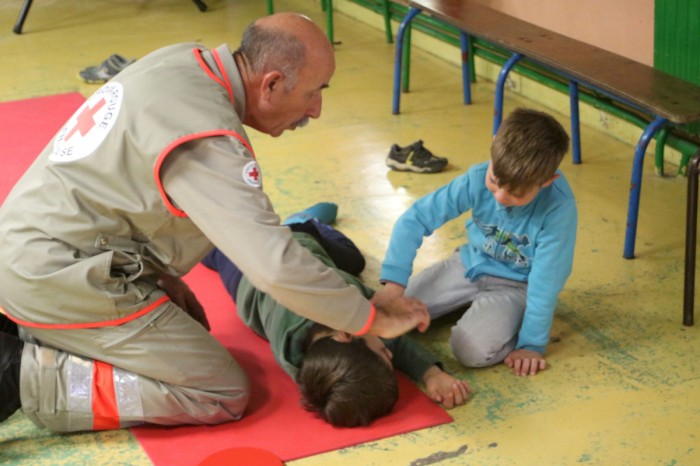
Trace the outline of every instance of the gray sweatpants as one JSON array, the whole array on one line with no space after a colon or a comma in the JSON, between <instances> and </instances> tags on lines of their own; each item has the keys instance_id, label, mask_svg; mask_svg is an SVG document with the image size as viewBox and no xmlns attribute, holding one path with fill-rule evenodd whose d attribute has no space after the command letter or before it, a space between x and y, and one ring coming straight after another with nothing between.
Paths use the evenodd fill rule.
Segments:
<instances>
[{"instance_id":1,"label":"gray sweatpants","mask_svg":"<svg viewBox=\"0 0 700 466\"><path fill-rule=\"evenodd\" d=\"M248 378L228 351L197 322L170 301L143 316L122 325L90 329L50 330L23 328L23 334L36 344L26 343L21 366L20 387L23 412L37 425L59 432L120 428L146 423L165 425L196 424L215 424L238 419L242 416L249 398ZM77 355L90 355L89 359Z\"/></svg>"},{"instance_id":2,"label":"gray sweatpants","mask_svg":"<svg viewBox=\"0 0 700 466\"><path fill-rule=\"evenodd\" d=\"M417 274L409 280L405 295L420 299L427 305L431 318L436 318L471 304L467 310L452 328L450 342L453 353L459 362L468 367L480 367L493 365L502 361L515 347L526 304L527 283L490 276L484 276L473 282L465 276L466 271L461 261L460 253L457 251L447 259L439 262Z\"/></svg>"}]
</instances>

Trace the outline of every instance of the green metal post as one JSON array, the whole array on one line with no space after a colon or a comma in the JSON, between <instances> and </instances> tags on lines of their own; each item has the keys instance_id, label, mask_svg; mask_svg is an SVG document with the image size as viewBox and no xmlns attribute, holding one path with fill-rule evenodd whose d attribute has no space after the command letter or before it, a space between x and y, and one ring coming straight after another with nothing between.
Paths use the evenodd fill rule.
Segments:
<instances>
[{"instance_id":1,"label":"green metal post","mask_svg":"<svg viewBox=\"0 0 700 466\"><path fill-rule=\"evenodd\" d=\"M384 19L385 31L386 36L386 40L389 44L393 43L393 36L391 28L390 15L389 0L381 0L381 6Z\"/></svg>"}]
</instances>

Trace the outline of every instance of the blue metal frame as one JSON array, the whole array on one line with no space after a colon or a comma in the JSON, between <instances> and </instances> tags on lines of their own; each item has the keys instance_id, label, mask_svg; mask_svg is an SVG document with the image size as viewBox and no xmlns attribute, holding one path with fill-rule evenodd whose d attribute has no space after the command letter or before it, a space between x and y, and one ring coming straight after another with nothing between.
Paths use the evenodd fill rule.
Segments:
<instances>
[{"instance_id":1,"label":"blue metal frame","mask_svg":"<svg viewBox=\"0 0 700 466\"><path fill-rule=\"evenodd\" d=\"M667 123L666 119L655 116L654 120L649 124L641 136L636 146L630 185L626 231L623 256L627 259L633 259L636 237L641 190L644 157L649 143L659 129ZM569 88L572 150L573 164L581 164L579 103L579 95L578 82L570 78ZM493 135L497 132L502 120L505 82L508 74L518 61L524 58L522 54L514 53L504 64L499 74L496 85L494 105L494 112ZM593 90L609 96L618 101L639 108L609 93L591 86ZM557 71L560 76L565 74Z\"/></svg>"},{"instance_id":2,"label":"blue metal frame","mask_svg":"<svg viewBox=\"0 0 700 466\"><path fill-rule=\"evenodd\" d=\"M503 112L504 90L508 74L518 61L524 57L518 53L514 53L504 64L497 79L495 92L494 107L494 117L492 134L495 136L499 128L502 121Z\"/></svg>"},{"instance_id":3,"label":"blue metal frame","mask_svg":"<svg viewBox=\"0 0 700 466\"><path fill-rule=\"evenodd\" d=\"M630 259L634 259L634 253L641 189L644 157L648 144L660 128L667 123L666 119L657 116L645 129L636 146L630 185L630 191L624 251L623 258Z\"/></svg>"},{"instance_id":4,"label":"blue metal frame","mask_svg":"<svg viewBox=\"0 0 700 466\"><path fill-rule=\"evenodd\" d=\"M570 80L569 85L570 107L571 142L572 146L572 162L575 164L581 164L580 119L579 116L579 91L578 84L575 80Z\"/></svg>"},{"instance_id":5,"label":"blue metal frame","mask_svg":"<svg viewBox=\"0 0 700 466\"><path fill-rule=\"evenodd\" d=\"M628 204L627 224L623 256L628 259L633 259L641 191L643 164L646 150L650 141L654 136L668 121L655 115L650 115L655 118L645 129L636 146L630 185L630 194ZM571 126L572 160L574 164L581 164L581 151L579 103L579 81L563 71L532 61L550 71L569 80L570 114ZM422 11L418 8L412 7L402 21L397 34L393 98L393 114L399 114L401 83L402 63L405 32L411 21ZM524 56L518 52L514 54L505 62L499 74L496 84L494 106L493 134L496 134L502 121L505 83L508 74L511 70ZM469 63L467 58L469 39L469 35L462 31L460 38L462 57L463 88L465 105L471 103ZM589 89L648 115L649 111L618 96L592 85L585 83Z\"/></svg>"},{"instance_id":6,"label":"blue metal frame","mask_svg":"<svg viewBox=\"0 0 700 466\"><path fill-rule=\"evenodd\" d=\"M392 114L396 115L400 113L400 103L402 72L404 73L403 60L408 60L410 57L404 51L404 47L410 47L410 43L406 44L406 38L410 36L410 24L415 17L422 12L419 8L411 7L402 21L397 32L396 41L394 76L394 82L392 102ZM469 54L470 44L469 35L464 32L460 33L460 45L462 57L462 70L463 100L465 105L471 104L471 72L469 64L470 59ZM403 88L404 92L408 91L406 82ZM408 74L408 70L404 71Z\"/></svg>"},{"instance_id":7,"label":"blue metal frame","mask_svg":"<svg viewBox=\"0 0 700 466\"><path fill-rule=\"evenodd\" d=\"M463 100L465 105L471 105L471 76L469 64L469 36L465 33L461 31L460 36L461 55L462 63Z\"/></svg>"},{"instance_id":8,"label":"blue metal frame","mask_svg":"<svg viewBox=\"0 0 700 466\"><path fill-rule=\"evenodd\" d=\"M401 87L401 79L404 41L406 30L413 18L419 14L421 10L417 8L411 8L402 21L397 32L396 41L395 63L394 72L394 81L392 107L392 112L394 115L399 114Z\"/></svg>"}]
</instances>

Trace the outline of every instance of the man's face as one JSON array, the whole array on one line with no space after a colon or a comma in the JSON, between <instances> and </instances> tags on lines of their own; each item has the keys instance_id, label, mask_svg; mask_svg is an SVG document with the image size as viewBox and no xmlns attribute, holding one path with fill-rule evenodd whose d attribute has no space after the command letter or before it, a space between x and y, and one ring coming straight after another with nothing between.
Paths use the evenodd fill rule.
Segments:
<instances>
[{"instance_id":1,"label":"man's face","mask_svg":"<svg viewBox=\"0 0 700 466\"><path fill-rule=\"evenodd\" d=\"M310 118L319 118L322 110L322 91L329 86L329 82L335 70L335 63L331 56L324 59L312 57L305 67L300 70L296 83L289 89L289 81L284 77L277 82L271 94L271 107L264 125L268 128L267 133L275 137L280 135L286 130L292 130L306 125Z\"/></svg>"}]
</instances>

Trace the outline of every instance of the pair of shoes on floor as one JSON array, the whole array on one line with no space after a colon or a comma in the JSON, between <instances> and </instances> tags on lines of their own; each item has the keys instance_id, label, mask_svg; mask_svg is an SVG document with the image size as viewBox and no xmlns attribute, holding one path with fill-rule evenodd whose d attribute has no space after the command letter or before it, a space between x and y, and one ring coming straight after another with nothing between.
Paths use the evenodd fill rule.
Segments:
<instances>
[{"instance_id":1,"label":"pair of shoes on floor","mask_svg":"<svg viewBox=\"0 0 700 466\"><path fill-rule=\"evenodd\" d=\"M409 171L419 173L436 173L441 171L447 166L448 162L447 158L436 156L425 147L422 140L419 140L414 143L405 147L401 147L396 144L392 145L386 161L387 166L398 171Z\"/></svg>"},{"instance_id":2,"label":"pair of shoes on floor","mask_svg":"<svg viewBox=\"0 0 700 466\"><path fill-rule=\"evenodd\" d=\"M106 82L130 65L135 62L135 59L129 59L117 54L113 54L97 66L89 66L79 72L79 76L88 84L97 84Z\"/></svg>"},{"instance_id":3,"label":"pair of shoes on floor","mask_svg":"<svg viewBox=\"0 0 700 466\"><path fill-rule=\"evenodd\" d=\"M0 422L5 420L21 407L19 386L21 357L24 343L21 339L17 337L17 326L1 313L0 314L0 361Z\"/></svg>"},{"instance_id":4,"label":"pair of shoes on floor","mask_svg":"<svg viewBox=\"0 0 700 466\"><path fill-rule=\"evenodd\" d=\"M329 225L333 224L336 220L338 208L337 204L328 202L320 202L300 212L291 215L284 220L283 225L288 225L302 223L314 219L321 223Z\"/></svg>"}]
</instances>

